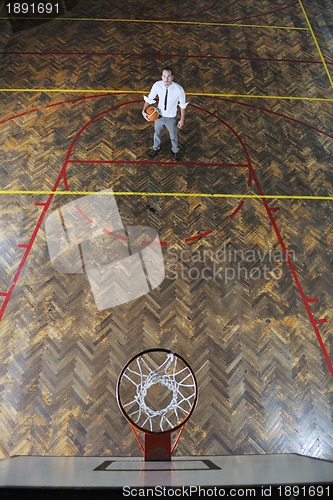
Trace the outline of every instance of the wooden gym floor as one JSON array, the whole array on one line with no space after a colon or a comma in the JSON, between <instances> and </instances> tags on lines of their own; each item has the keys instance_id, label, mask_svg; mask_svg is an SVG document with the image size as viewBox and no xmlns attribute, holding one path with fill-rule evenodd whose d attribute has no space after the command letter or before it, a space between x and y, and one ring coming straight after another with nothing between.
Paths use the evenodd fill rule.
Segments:
<instances>
[{"instance_id":1,"label":"wooden gym floor","mask_svg":"<svg viewBox=\"0 0 333 500\"><path fill-rule=\"evenodd\" d=\"M329 1L211 0L159 2L104 0L80 2L57 19L41 23L32 20L29 29L13 29L2 4L0 38L1 105L0 128L1 209L0 216L1 335L0 354L0 453L3 458L16 455L140 456L137 442L117 406L115 388L119 371L129 358L146 348L161 347L173 350L188 359L199 381L199 402L179 442L176 455L216 455L297 453L333 461L332 397L333 355L332 182L333 128L333 7ZM112 188L123 224L148 226L158 231L167 275L161 285L140 298L98 311L86 274L66 274L53 269L44 232L47 216L67 203ZM174 163L166 135L161 153L153 162L147 157L154 129L141 118L143 98L166 64L175 67L175 81L183 85L189 102L184 130L180 132L182 161Z\"/></svg>"}]
</instances>

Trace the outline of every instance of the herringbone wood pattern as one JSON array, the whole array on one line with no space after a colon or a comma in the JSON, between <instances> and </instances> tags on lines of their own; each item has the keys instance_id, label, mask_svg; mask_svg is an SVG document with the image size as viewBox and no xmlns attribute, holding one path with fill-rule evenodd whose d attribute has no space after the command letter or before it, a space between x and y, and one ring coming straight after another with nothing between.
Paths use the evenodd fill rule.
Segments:
<instances>
[{"instance_id":1,"label":"herringbone wood pattern","mask_svg":"<svg viewBox=\"0 0 333 500\"><path fill-rule=\"evenodd\" d=\"M1 20L1 88L55 89L59 91L1 93L0 142L1 187L5 190L51 191L59 178L59 190L93 192L111 188L115 191L175 193L231 194L236 197L170 196L117 196L117 203L124 225L148 225L158 231L162 245L167 277L159 287L140 299L98 313L86 275L59 274L52 268L45 239L44 220L38 225L48 194L1 194L1 242L0 265L2 304L0 359L0 452L4 457L20 454L57 455L139 455L138 446L116 404L115 389L118 374L126 361L142 349L160 347L177 351L191 363L199 384L199 403L178 445L178 455L269 453L299 453L332 460L332 306L332 202L318 199L246 199L243 205L237 194L332 196L331 158L333 153L331 64L332 40L328 28L333 18L333 10L324 2L303 2L321 51L322 61L299 1L287 6L282 2L197 2L195 13L191 2L165 2L163 7L137 0L81 2L66 17L96 19L92 21L53 21L13 34L5 20ZM184 130L180 132L182 162L174 164L166 135L161 153L154 162L146 160L153 129L141 117L142 97L166 63L176 67L176 81L184 85L190 102ZM46 214L80 195L54 196ZM155 23L116 22L109 19L158 19ZM231 94L235 97L200 96L192 94ZM61 89L87 89L86 93L68 93ZM102 93L109 89L123 90L123 94ZM59 175L67 158L66 177ZM292 252L289 264L283 248ZM165 20L186 21L174 25Z\"/></svg>"}]
</instances>

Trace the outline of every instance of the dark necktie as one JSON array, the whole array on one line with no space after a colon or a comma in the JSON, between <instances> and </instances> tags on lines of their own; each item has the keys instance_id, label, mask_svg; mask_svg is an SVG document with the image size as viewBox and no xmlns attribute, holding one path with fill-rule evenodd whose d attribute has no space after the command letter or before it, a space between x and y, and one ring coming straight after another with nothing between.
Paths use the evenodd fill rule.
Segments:
<instances>
[{"instance_id":1,"label":"dark necktie","mask_svg":"<svg viewBox=\"0 0 333 500\"><path fill-rule=\"evenodd\" d=\"M168 109L167 108L167 102L168 92L168 88L166 88L166 91L164 103L164 110Z\"/></svg>"}]
</instances>

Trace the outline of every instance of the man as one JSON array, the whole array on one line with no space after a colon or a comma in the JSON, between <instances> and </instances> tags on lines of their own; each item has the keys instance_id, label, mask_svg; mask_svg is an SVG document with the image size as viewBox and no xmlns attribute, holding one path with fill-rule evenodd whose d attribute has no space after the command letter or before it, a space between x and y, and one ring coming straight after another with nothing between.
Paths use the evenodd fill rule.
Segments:
<instances>
[{"instance_id":1,"label":"man","mask_svg":"<svg viewBox=\"0 0 333 500\"><path fill-rule=\"evenodd\" d=\"M174 74L172 68L168 67L164 67L162 71L162 79L154 83L148 96L144 96L145 103L142 112L144 118L149 122L146 110L149 106L156 104L155 98L158 97L158 108L160 115L158 119L154 121L154 138L153 149L147 154L152 158L160 151L162 131L165 126L168 130L171 142L171 148L175 160L179 162L180 156L180 152L178 144L178 129L181 129L184 125L186 107L188 103L185 102L185 92L182 86L174 82ZM180 119L178 120L177 114L179 105L180 109Z\"/></svg>"}]
</instances>

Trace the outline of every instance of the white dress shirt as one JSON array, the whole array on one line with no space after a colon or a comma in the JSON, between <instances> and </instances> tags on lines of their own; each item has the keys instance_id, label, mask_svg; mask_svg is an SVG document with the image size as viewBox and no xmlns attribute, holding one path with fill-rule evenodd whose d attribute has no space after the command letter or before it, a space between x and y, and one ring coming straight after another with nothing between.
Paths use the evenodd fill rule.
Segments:
<instances>
[{"instance_id":1,"label":"white dress shirt","mask_svg":"<svg viewBox=\"0 0 333 500\"><path fill-rule=\"evenodd\" d=\"M169 87L165 86L162 80L161 80L154 83L148 96L144 96L145 101L150 104L157 104L155 99L158 95L158 109L160 113L163 117L175 117L177 114L177 110L178 104L183 110L189 104L185 102L185 92L182 86L174 82L173 81ZM167 107L165 111L164 107L164 103L166 91L168 88Z\"/></svg>"}]
</instances>

